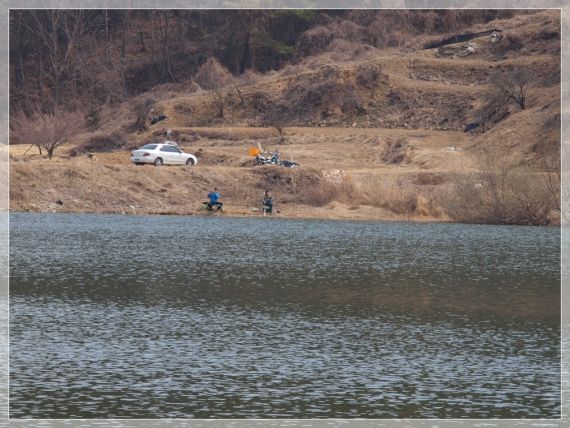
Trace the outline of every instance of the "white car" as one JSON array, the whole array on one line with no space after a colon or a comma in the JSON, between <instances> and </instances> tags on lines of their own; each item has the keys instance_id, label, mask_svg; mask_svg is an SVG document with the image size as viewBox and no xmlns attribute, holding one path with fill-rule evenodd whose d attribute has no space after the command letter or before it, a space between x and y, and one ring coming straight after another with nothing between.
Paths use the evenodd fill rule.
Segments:
<instances>
[{"instance_id":1,"label":"white car","mask_svg":"<svg viewBox=\"0 0 570 428\"><path fill-rule=\"evenodd\" d=\"M130 160L137 165L141 165L147 163L151 163L157 166L165 164L183 164L191 166L197 164L198 160L195 155L185 153L180 149L172 144L160 144L150 143L132 152Z\"/></svg>"}]
</instances>

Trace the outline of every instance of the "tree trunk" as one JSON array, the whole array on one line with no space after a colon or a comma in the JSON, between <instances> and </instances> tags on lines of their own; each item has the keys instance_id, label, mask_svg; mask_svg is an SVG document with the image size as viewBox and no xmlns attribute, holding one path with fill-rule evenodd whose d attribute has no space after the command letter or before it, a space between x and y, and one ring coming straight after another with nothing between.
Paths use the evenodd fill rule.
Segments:
<instances>
[{"instance_id":1,"label":"tree trunk","mask_svg":"<svg viewBox=\"0 0 570 428\"><path fill-rule=\"evenodd\" d=\"M128 26L129 22L130 14L129 10L124 11L123 24L123 36L121 50L121 74L122 86L123 98L127 92L127 87L125 73L126 75L127 55L127 42Z\"/></svg>"},{"instance_id":2,"label":"tree trunk","mask_svg":"<svg viewBox=\"0 0 570 428\"><path fill-rule=\"evenodd\" d=\"M239 69L239 74L243 74L245 71L245 69L250 52L250 30L248 27L244 40L244 49Z\"/></svg>"}]
</instances>

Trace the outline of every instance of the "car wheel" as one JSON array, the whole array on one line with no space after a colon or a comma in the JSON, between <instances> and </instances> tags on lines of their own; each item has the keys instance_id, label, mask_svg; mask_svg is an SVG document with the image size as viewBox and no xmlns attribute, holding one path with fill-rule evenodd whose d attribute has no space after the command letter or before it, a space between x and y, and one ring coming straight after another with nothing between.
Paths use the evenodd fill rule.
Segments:
<instances>
[{"instance_id":1,"label":"car wheel","mask_svg":"<svg viewBox=\"0 0 570 428\"><path fill-rule=\"evenodd\" d=\"M156 158L154 162L155 167L156 166L160 166L163 165L163 161L162 158Z\"/></svg>"},{"instance_id":2,"label":"car wheel","mask_svg":"<svg viewBox=\"0 0 570 428\"><path fill-rule=\"evenodd\" d=\"M195 163L193 159L192 158L188 158L186 162L186 165L191 166L193 166Z\"/></svg>"}]
</instances>

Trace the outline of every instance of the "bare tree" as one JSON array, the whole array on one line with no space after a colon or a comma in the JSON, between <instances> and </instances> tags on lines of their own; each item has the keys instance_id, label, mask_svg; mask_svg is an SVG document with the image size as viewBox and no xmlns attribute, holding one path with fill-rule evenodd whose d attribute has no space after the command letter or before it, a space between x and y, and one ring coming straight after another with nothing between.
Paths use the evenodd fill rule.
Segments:
<instances>
[{"instance_id":1,"label":"bare tree","mask_svg":"<svg viewBox=\"0 0 570 428\"><path fill-rule=\"evenodd\" d=\"M43 149L47 152L49 159L52 159L55 150L67 141L71 137L81 132L83 128L83 118L81 114L77 112L65 112L43 113L38 110L34 110L31 114L26 115L22 112L18 113L11 118L11 133L10 131L11 140L17 143L26 143L37 146L41 154Z\"/></svg>"},{"instance_id":2,"label":"bare tree","mask_svg":"<svg viewBox=\"0 0 570 428\"><path fill-rule=\"evenodd\" d=\"M72 91L76 91L77 69L82 52L81 47L81 37L85 29L85 13L81 10L65 10L52 9L48 10L35 10L30 12L31 20L25 24L30 32L37 36L47 64L45 76L49 79L48 83L52 89L53 104L56 110L61 104L63 88L67 84L71 84Z\"/></svg>"},{"instance_id":3,"label":"bare tree","mask_svg":"<svg viewBox=\"0 0 570 428\"><path fill-rule=\"evenodd\" d=\"M161 68L161 82L164 82L166 75L171 81L175 81L174 76L171 68L169 48L169 43L173 28L173 22L170 15L171 11L167 10L155 11L158 22L158 27L160 32L162 53Z\"/></svg>"},{"instance_id":4,"label":"bare tree","mask_svg":"<svg viewBox=\"0 0 570 428\"><path fill-rule=\"evenodd\" d=\"M243 95L238 83L237 82L235 79L232 82L232 84L237 94L240 101L239 104L243 106L245 103Z\"/></svg>"},{"instance_id":5,"label":"bare tree","mask_svg":"<svg viewBox=\"0 0 570 428\"><path fill-rule=\"evenodd\" d=\"M137 100L131 105L131 109L135 116L135 122L131 126L131 131L143 131L148 129L147 123L147 119L152 110L152 108L157 101L153 98L147 96Z\"/></svg>"},{"instance_id":6,"label":"bare tree","mask_svg":"<svg viewBox=\"0 0 570 428\"><path fill-rule=\"evenodd\" d=\"M221 118L225 117L224 116L224 108L225 106L224 93L221 89L217 88L219 89L212 89L210 92L211 97L213 101L214 105L216 109L216 117Z\"/></svg>"},{"instance_id":7,"label":"bare tree","mask_svg":"<svg viewBox=\"0 0 570 428\"><path fill-rule=\"evenodd\" d=\"M527 71L521 70L503 73L499 71L491 76L491 82L499 92L502 95L509 101L516 103L520 108L524 110L526 106L527 94L528 89L532 84L532 77Z\"/></svg>"},{"instance_id":8,"label":"bare tree","mask_svg":"<svg viewBox=\"0 0 570 428\"><path fill-rule=\"evenodd\" d=\"M508 109L502 96L498 94L490 94L485 100L481 107L476 110L474 116L476 123L479 124L481 132L485 134L489 127L505 118L509 115Z\"/></svg>"},{"instance_id":9,"label":"bare tree","mask_svg":"<svg viewBox=\"0 0 570 428\"><path fill-rule=\"evenodd\" d=\"M278 131L278 132L280 136L280 141L282 144L285 140L284 135L284 129L281 124L276 124L272 126Z\"/></svg>"}]
</instances>

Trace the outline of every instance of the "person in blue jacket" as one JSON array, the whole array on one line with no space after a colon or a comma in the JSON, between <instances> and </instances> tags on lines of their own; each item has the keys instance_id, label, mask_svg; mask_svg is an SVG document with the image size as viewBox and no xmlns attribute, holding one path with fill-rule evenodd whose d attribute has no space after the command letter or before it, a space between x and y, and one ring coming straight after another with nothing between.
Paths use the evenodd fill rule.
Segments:
<instances>
[{"instance_id":1,"label":"person in blue jacket","mask_svg":"<svg viewBox=\"0 0 570 428\"><path fill-rule=\"evenodd\" d=\"M211 210L216 206L218 211L222 209L223 203L218 200L222 197L221 196L217 188L214 188L213 192L210 192L208 195L209 200L210 200L208 204L208 209Z\"/></svg>"},{"instance_id":2,"label":"person in blue jacket","mask_svg":"<svg viewBox=\"0 0 570 428\"><path fill-rule=\"evenodd\" d=\"M263 215L270 214L274 213L273 212L273 201L272 196L269 190L265 190L265 191L262 198L262 203Z\"/></svg>"}]
</instances>

